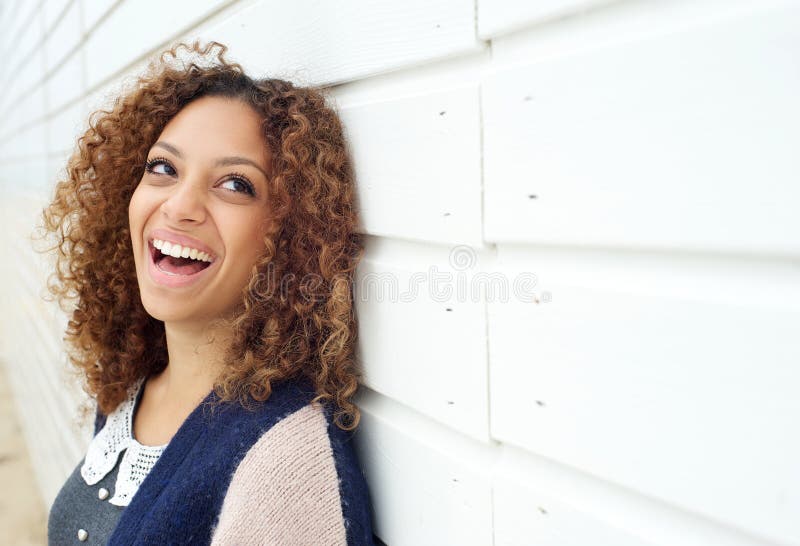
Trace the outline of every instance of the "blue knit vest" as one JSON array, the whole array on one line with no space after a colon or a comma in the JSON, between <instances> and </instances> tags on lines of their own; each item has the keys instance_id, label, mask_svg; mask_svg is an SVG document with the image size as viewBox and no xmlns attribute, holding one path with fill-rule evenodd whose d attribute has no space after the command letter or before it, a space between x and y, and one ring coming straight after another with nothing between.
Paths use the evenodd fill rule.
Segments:
<instances>
[{"instance_id":1,"label":"blue knit vest","mask_svg":"<svg viewBox=\"0 0 800 546\"><path fill-rule=\"evenodd\" d=\"M207 403L219 400L213 390L184 421L123 512L108 543L115 546L132 545L206 545L210 543L228 486L237 467L248 451L263 434L282 419L309 404L315 395L313 386L304 381L292 380L275 384L268 400L254 403L256 409L246 409L238 403L229 402L210 408ZM367 485L352 444L352 434L342 430L333 423L331 408L326 404L325 413L328 423L328 432L339 480L339 489L348 545L372 545L371 510ZM106 417L97 410L94 435L104 426Z\"/></svg>"}]
</instances>

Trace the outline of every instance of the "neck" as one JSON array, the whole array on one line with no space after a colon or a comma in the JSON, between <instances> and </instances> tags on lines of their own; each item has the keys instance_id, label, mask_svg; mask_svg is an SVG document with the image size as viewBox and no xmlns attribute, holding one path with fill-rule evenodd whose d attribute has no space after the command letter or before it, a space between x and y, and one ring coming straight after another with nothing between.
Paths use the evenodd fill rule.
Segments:
<instances>
[{"instance_id":1,"label":"neck","mask_svg":"<svg viewBox=\"0 0 800 546\"><path fill-rule=\"evenodd\" d=\"M230 339L221 331L211 331L205 326L165 323L165 328L168 356L168 365L159 375L153 378L162 399L169 400L178 405L199 403L211 390L223 366L223 355Z\"/></svg>"}]
</instances>

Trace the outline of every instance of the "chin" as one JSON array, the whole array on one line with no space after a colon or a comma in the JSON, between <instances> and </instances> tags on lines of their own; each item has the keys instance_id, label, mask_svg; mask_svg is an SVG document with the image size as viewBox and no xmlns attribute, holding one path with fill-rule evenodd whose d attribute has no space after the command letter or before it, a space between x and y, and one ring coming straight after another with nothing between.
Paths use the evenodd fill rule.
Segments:
<instances>
[{"instance_id":1,"label":"chin","mask_svg":"<svg viewBox=\"0 0 800 546\"><path fill-rule=\"evenodd\" d=\"M178 322L186 319L186 308L176 309L170 305L165 305L162 303L149 303L144 300L142 302L146 312L155 319L164 322Z\"/></svg>"},{"instance_id":2,"label":"chin","mask_svg":"<svg viewBox=\"0 0 800 546\"><path fill-rule=\"evenodd\" d=\"M143 307L148 314L155 319L165 323L180 323L187 324L196 323L199 325L205 325L221 315L219 311L215 310L211 313L207 312L200 312L196 306L189 309L184 301L166 301L162 298L150 298L146 297L142 299Z\"/></svg>"}]
</instances>

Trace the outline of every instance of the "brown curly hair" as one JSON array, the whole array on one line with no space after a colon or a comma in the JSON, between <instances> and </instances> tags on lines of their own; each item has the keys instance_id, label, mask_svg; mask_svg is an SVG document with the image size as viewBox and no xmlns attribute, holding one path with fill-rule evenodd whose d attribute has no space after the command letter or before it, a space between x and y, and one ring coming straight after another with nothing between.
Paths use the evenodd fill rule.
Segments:
<instances>
[{"instance_id":1,"label":"brown curly hair","mask_svg":"<svg viewBox=\"0 0 800 546\"><path fill-rule=\"evenodd\" d=\"M65 178L56 184L54 196L42 212L44 235L55 236L56 266L48 281L48 290L71 315L66 330L69 359L101 412L108 415L125 397L128 388L140 378L164 370L168 361L164 324L145 312L138 289L127 211L131 196L142 176L148 151L169 121L188 103L202 96L234 97L250 105L262 118L263 136L270 151L269 207L274 226L264 241L264 254L252 269L250 281L243 289L240 314L214 323L229 328L233 339L225 355L226 366L213 387L220 401L265 401L275 381L304 376L316 385L316 401L333 401L335 423L342 429L353 430L361 415L352 400L359 383L354 351L357 331L352 278L364 251L355 204L354 174L341 123L321 88L301 87L280 79L250 79L239 64L225 60L226 45L211 41L207 45L178 43L155 58L130 90L117 97L111 109L94 111L67 164ZM281 283L281 291L274 292L273 279L301 279L299 283ZM182 50L193 56L191 63L179 58Z\"/></svg>"}]
</instances>

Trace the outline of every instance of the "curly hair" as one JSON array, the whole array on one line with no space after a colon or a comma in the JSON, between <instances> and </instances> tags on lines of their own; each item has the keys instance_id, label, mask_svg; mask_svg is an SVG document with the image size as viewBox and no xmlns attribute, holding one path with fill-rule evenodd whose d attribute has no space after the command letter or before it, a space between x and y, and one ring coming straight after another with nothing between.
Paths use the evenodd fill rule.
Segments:
<instances>
[{"instance_id":1,"label":"curly hair","mask_svg":"<svg viewBox=\"0 0 800 546\"><path fill-rule=\"evenodd\" d=\"M356 429L361 414L352 399L358 389L358 368L355 361L356 320L351 279L364 251L362 234L358 233L353 170L341 122L320 88L301 87L280 79L250 79L239 64L225 60L226 46L214 41L205 45L178 43L152 60L133 88L116 98L109 110L95 110L66 165L66 176L56 184L53 198L42 211L44 233L55 237L56 265L46 287L70 316L66 330L69 360L83 380L83 387L104 414L112 412L125 397L128 388L141 377L164 370L168 359L164 323L146 313L139 295L127 211L130 199L143 173L147 153L169 121L187 104L203 95L240 99L260 114L264 138L270 151L269 207L274 226L264 240L264 252L251 271L250 281L243 289L239 313L214 323L228 328L232 336L224 357L226 365L213 386L220 401L265 401L277 381L304 376L316 386L316 400L333 402L335 423L344 430ZM301 279L299 283L281 283L280 291L274 291L273 279ZM189 64L178 57L183 49L195 58Z\"/></svg>"}]
</instances>

